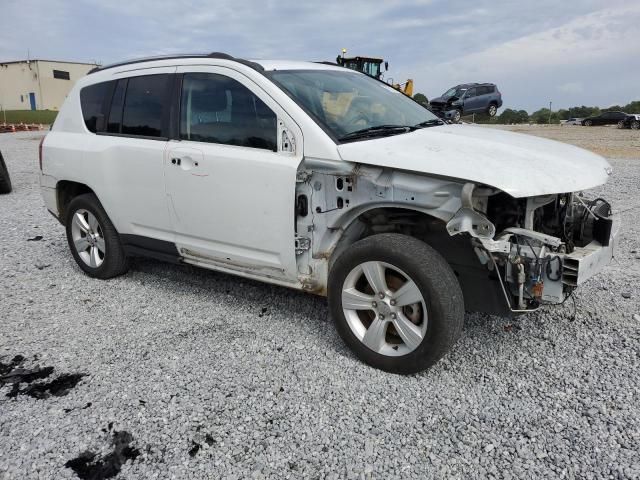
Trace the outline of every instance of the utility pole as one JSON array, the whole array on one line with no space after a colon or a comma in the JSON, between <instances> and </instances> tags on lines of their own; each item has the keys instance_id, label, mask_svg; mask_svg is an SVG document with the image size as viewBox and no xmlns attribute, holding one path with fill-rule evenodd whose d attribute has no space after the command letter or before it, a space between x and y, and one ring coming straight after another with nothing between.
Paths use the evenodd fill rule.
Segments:
<instances>
[{"instance_id":1,"label":"utility pole","mask_svg":"<svg viewBox=\"0 0 640 480\"><path fill-rule=\"evenodd\" d=\"M550 100L549 105L549 117L548 122L550 126L551 120L551 115L552 111L551 110L552 106L552 102Z\"/></svg>"}]
</instances>

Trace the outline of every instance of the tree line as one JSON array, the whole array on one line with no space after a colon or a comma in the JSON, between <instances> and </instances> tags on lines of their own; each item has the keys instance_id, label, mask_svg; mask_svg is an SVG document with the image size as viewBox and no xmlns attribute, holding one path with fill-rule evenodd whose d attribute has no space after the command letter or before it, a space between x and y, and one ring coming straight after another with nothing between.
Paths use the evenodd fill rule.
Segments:
<instances>
[{"instance_id":1,"label":"tree line","mask_svg":"<svg viewBox=\"0 0 640 480\"><path fill-rule=\"evenodd\" d=\"M545 124L550 123L555 124L559 124L561 120L566 120L570 118L585 118L591 116L597 115L605 111L622 111L628 113L635 113L640 114L640 100L636 100L622 106L618 105L614 105L607 108L592 107L586 106L577 106L567 109L551 110L548 108L542 108L530 114L524 110L518 110L507 108L503 110L500 114L492 118L485 114L475 114L475 123L488 123L507 124L530 123ZM428 104L427 97L421 93L416 93L412 98L422 104Z\"/></svg>"}]
</instances>

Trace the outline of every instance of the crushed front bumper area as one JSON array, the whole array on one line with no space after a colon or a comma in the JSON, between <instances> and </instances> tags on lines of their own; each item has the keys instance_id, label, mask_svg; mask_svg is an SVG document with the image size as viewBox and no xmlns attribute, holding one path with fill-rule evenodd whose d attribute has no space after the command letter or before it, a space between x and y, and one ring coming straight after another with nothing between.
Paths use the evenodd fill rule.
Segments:
<instances>
[{"instance_id":1,"label":"crushed front bumper area","mask_svg":"<svg viewBox=\"0 0 640 480\"><path fill-rule=\"evenodd\" d=\"M563 243L559 238L520 228L507 229L494 240L476 237L474 241L477 254L481 261L498 275L506 301L511 311L518 313L536 310L542 304L561 304L575 288L603 270L613 258L620 231L620 221L616 217L612 222L612 226L608 240L602 243L596 239L582 247L575 247L571 253L563 253Z\"/></svg>"}]
</instances>

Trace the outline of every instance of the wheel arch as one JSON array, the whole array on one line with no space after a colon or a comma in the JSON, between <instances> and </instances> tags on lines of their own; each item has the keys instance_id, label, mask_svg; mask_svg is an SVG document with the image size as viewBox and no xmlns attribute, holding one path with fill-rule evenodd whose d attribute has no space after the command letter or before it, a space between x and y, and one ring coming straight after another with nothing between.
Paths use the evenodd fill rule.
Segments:
<instances>
[{"instance_id":1,"label":"wheel arch","mask_svg":"<svg viewBox=\"0 0 640 480\"><path fill-rule=\"evenodd\" d=\"M336 260L355 242L379 233L401 233L424 242L438 252L446 261L452 269L463 291L465 306L467 311L480 311L493 314L504 315L508 313L505 309L505 304L502 292L496 278L492 278L485 265L480 262L468 234L450 236L446 228L446 219L436 217L435 212L392 204L372 204L348 218L338 230L339 236L333 242L325 256L327 260L327 271L329 275Z\"/></svg>"},{"instance_id":2,"label":"wheel arch","mask_svg":"<svg viewBox=\"0 0 640 480\"><path fill-rule=\"evenodd\" d=\"M357 241L378 233L401 233L419 239L428 243L429 234L440 233L446 233L446 222L444 218L438 218L437 212L405 206L400 206L396 203L375 203L362 206L341 217L341 223L333 230L338 235L325 237L319 249L328 253L329 269L342 252Z\"/></svg>"},{"instance_id":3,"label":"wheel arch","mask_svg":"<svg viewBox=\"0 0 640 480\"><path fill-rule=\"evenodd\" d=\"M79 182L67 180L59 180L56 185L56 197L59 216L59 219L63 224L66 217L66 211L69 204L73 198L83 194L92 193L95 195L95 191L91 187L86 184Z\"/></svg>"}]
</instances>

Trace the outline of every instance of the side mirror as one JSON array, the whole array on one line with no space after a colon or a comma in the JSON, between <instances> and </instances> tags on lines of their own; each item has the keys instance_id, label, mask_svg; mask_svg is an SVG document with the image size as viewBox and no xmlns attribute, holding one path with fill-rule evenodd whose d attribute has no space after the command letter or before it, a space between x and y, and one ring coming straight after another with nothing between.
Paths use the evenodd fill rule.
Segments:
<instances>
[{"instance_id":1,"label":"side mirror","mask_svg":"<svg viewBox=\"0 0 640 480\"><path fill-rule=\"evenodd\" d=\"M336 59L336 63L339 65L342 65L342 58L339 54Z\"/></svg>"},{"instance_id":2,"label":"side mirror","mask_svg":"<svg viewBox=\"0 0 640 480\"><path fill-rule=\"evenodd\" d=\"M389 67L388 61L385 61L384 66L385 64L385 71L388 71Z\"/></svg>"}]
</instances>

